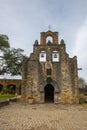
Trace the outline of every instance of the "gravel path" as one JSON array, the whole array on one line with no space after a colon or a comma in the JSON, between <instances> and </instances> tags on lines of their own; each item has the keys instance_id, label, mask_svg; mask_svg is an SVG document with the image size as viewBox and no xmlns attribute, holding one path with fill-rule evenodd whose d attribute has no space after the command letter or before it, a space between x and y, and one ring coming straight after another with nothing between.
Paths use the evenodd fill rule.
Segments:
<instances>
[{"instance_id":1,"label":"gravel path","mask_svg":"<svg viewBox=\"0 0 87 130\"><path fill-rule=\"evenodd\" d=\"M85 109L78 105L68 105L50 104L36 104L32 105L17 103L11 103L10 105L0 108L0 130L87 130L87 109Z\"/></svg>"}]
</instances>

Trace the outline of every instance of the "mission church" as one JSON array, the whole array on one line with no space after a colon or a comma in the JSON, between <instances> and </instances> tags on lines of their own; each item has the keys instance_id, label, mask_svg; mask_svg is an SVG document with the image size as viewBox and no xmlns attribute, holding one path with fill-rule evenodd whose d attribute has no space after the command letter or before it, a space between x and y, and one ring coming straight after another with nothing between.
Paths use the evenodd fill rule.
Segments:
<instances>
[{"instance_id":1,"label":"mission church","mask_svg":"<svg viewBox=\"0 0 87 130\"><path fill-rule=\"evenodd\" d=\"M25 102L26 101L30 98L34 99L33 100L33 103L45 103L49 102L58 103L70 103L70 104L74 103L78 103L78 72L77 61L77 57L75 56L72 58L71 59L66 51L66 47L65 43L63 39L59 42L58 37L59 39L58 32L53 32L49 30L46 32L41 32L40 37L40 43L36 40L33 46L33 53L30 54L30 57L26 58L25 57L23 61L22 72L22 98Z\"/></svg>"}]
</instances>

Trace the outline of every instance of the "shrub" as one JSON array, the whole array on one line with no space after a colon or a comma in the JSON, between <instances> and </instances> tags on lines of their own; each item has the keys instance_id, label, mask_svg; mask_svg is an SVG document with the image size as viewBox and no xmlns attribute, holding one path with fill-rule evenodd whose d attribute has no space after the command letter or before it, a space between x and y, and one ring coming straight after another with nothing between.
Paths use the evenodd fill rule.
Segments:
<instances>
[{"instance_id":1,"label":"shrub","mask_svg":"<svg viewBox=\"0 0 87 130\"><path fill-rule=\"evenodd\" d=\"M2 91L3 94L7 94L8 93L8 89L7 88L3 88Z\"/></svg>"},{"instance_id":2,"label":"shrub","mask_svg":"<svg viewBox=\"0 0 87 130\"><path fill-rule=\"evenodd\" d=\"M85 103L85 99L83 98L79 98L79 104L84 104Z\"/></svg>"}]
</instances>

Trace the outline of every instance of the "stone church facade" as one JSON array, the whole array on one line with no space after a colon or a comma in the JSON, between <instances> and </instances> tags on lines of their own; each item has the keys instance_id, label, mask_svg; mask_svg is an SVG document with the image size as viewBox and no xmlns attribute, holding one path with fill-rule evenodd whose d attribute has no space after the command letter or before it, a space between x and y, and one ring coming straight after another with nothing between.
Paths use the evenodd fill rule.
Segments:
<instances>
[{"instance_id":1,"label":"stone church facade","mask_svg":"<svg viewBox=\"0 0 87 130\"><path fill-rule=\"evenodd\" d=\"M78 103L78 74L77 61L77 57L75 56L72 58L71 59L66 51L66 46L63 39L62 39L59 44L58 36L58 32L53 32L49 30L50 31L45 32L41 32L40 37L40 43L36 40L33 46L33 53L30 54L30 57L24 59L22 69L22 99L25 101L29 101L27 100L31 98L33 99L33 103L44 103L48 102L61 103L70 103L70 104L74 103Z\"/></svg>"}]
</instances>

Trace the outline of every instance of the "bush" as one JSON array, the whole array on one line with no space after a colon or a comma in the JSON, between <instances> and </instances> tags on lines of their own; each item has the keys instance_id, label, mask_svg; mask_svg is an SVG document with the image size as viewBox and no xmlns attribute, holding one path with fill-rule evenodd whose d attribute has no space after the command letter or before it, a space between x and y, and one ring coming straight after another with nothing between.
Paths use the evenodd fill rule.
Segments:
<instances>
[{"instance_id":1,"label":"bush","mask_svg":"<svg viewBox=\"0 0 87 130\"><path fill-rule=\"evenodd\" d=\"M79 104L84 104L85 103L85 99L83 98L79 98Z\"/></svg>"},{"instance_id":2,"label":"bush","mask_svg":"<svg viewBox=\"0 0 87 130\"><path fill-rule=\"evenodd\" d=\"M8 93L8 89L7 88L3 88L2 91L3 94L7 94Z\"/></svg>"}]
</instances>

